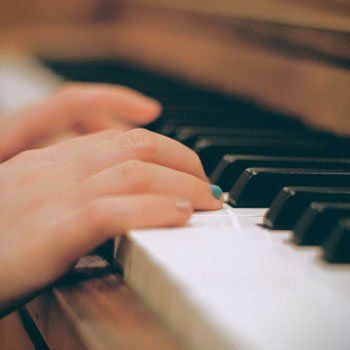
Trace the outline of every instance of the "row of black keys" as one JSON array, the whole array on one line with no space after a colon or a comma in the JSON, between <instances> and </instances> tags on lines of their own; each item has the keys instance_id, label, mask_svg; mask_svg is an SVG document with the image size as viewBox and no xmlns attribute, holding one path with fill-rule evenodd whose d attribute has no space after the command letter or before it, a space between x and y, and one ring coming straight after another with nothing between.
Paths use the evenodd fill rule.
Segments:
<instances>
[{"instance_id":1,"label":"row of black keys","mask_svg":"<svg viewBox=\"0 0 350 350\"><path fill-rule=\"evenodd\" d=\"M350 215L350 184L350 140L339 139L326 134L312 132L293 119L286 118L266 110L261 110L259 106L231 97L212 92L132 67L119 62L99 61L95 62L50 62L48 66L69 80L96 82L116 83L129 86L161 100L163 104L163 117L149 128L174 138L194 149L200 156L212 182L218 184L226 191L230 191L229 200L232 205L240 207L268 207L272 203L263 223L271 229L294 229L296 242L300 244L313 244L325 246L327 260L338 262L350 262L349 230L350 224L341 219ZM279 192L285 186L320 186L320 188L290 187ZM332 203L313 203L319 201ZM341 189L335 187L346 187Z\"/></svg>"},{"instance_id":2,"label":"row of black keys","mask_svg":"<svg viewBox=\"0 0 350 350\"><path fill-rule=\"evenodd\" d=\"M324 252L324 256L327 261L335 263L350 263L350 187L345 188L331 187L294 187L291 186L282 188L273 201L263 220L263 225L271 229L288 229L293 231L293 239L296 244L306 246L322 246Z\"/></svg>"},{"instance_id":3,"label":"row of black keys","mask_svg":"<svg viewBox=\"0 0 350 350\"><path fill-rule=\"evenodd\" d=\"M295 130L288 133L284 130L268 130L220 128L201 126L177 125L173 122L163 124L160 131L179 140L196 151L200 156L212 182L221 186L225 192L229 192L229 203L236 207L270 207L264 219L264 225L271 229L282 229L293 230L295 243L302 245L314 245L323 246L325 259L330 262L343 263L350 263L350 158L339 158L339 144L328 139L322 139L316 134L301 130ZM348 155L346 146L342 155Z\"/></svg>"}]
</instances>

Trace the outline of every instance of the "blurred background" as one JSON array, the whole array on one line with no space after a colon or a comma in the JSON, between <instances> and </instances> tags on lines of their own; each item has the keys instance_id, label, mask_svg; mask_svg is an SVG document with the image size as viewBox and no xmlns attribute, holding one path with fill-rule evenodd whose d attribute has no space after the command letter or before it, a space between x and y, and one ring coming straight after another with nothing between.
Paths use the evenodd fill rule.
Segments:
<instances>
[{"instance_id":1,"label":"blurred background","mask_svg":"<svg viewBox=\"0 0 350 350\"><path fill-rule=\"evenodd\" d=\"M349 36L350 28L350 2L346 0L201 0L92 0L58 1L30 0L26 1L12 0L0 0L0 49L2 53L18 52L56 61L118 60L176 77L217 90L237 95L286 114L294 115L308 122L323 128L350 133L348 118L350 111L350 104L347 92L350 88L349 66L350 54ZM340 127L334 127L329 118L337 119ZM7 97L1 97L6 104Z\"/></svg>"}]
</instances>

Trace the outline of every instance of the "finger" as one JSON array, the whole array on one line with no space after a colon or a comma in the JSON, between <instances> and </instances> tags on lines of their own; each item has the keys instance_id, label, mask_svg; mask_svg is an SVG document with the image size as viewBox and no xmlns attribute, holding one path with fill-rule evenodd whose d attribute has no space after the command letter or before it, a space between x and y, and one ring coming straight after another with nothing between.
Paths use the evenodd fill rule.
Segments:
<instances>
[{"instance_id":1,"label":"finger","mask_svg":"<svg viewBox=\"0 0 350 350\"><path fill-rule=\"evenodd\" d=\"M123 119L126 121L137 124L145 124L153 120L158 117L161 111L161 107L158 102L130 89L119 86L105 85L72 85L61 90L47 99L36 103L14 114L1 133L4 147L2 151L2 158L6 159L43 138L47 138L58 133L65 131L78 125L84 129L96 131L101 129L97 122L97 130L94 128L96 121L100 116L103 118L108 115L116 120Z\"/></svg>"},{"instance_id":2,"label":"finger","mask_svg":"<svg viewBox=\"0 0 350 350\"><path fill-rule=\"evenodd\" d=\"M122 124L116 123L116 127L112 129L103 132L71 138L67 132L67 140L63 141L62 140L58 143L40 150L36 150L22 153L9 160L16 169L11 179L4 179L5 183L9 181L9 186L5 186L7 191L11 191L15 188L21 189L20 183L27 182L33 177L38 178L49 171L54 172L62 168L63 164L71 160L75 161L81 157L88 155L91 149L106 141L116 137L128 128L128 126ZM78 174L82 173L82 169L77 169ZM67 172L64 173L64 178L67 178ZM35 191L37 189L33 187Z\"/></svg>"},{"instance_id":3,"label":"finger","mask_svg":"<svg viewBox=\"0 0 350 350\"><path fill-rule=\"evenodd\" d=\"M37 290L54 281L68 269L74 261L98 246L111 237L125 232L130 229L153 227L178 226L185 224L190 217L192 212L191 204L184 200L163 196L146 195L140 196L110 197L91 202L80 209L53 222L42 222L40 229L32 229L28 227L23 231L5 236L2 258L11 268L12 281L19 281L11 285L10 294L6 289L1 294L10 296L19 295ZM15 259L15 250L20 253L21 259ZM20 239L22 233L27 233L27 240ZM35 254L39 249L42 254ZM36 273L32 275L33 267ZM158 214L163 211L162 215Z\"/></svg>"},{"instance_id":4,"label":"finger","mask_svg":"<svg viewBox=\"0 0 350 350\"><path fill-rule=\"evenodd\" d=\"M130 229L156 227L180 226L186 223L192 214L192 209L191 205L188 201L172 197L155 195L137 195L133 196L123 196L106 198L91 202L80 210L68 216L52 225L52 235L48 238L53 246L47 248L47 251L55 251L62 259L58 264L57 260L53 262L54 266L58 266L64 264L68 264L99 245L109 238L125 232Z\"/></svg>"},{"instance_id":5,"label":"finger","mask_svg":"<svg viewBox=\"0 0 350 350\"><path fill-rule=\"evenodd\" d=\"M135 125L121 121L118 121L109 116L105 116L105 117L96 118L87 124L82 127L79 125L75 128L80 134L87 133L94 133L110 129L114 129L121 133L126 132L136 127L135 126Z\"/></svg>"},{"instance_id":6,"label":"finger","mask_svg":"<svg viewBox=\"0 0 350 350\"><path fill-rule=\"evenodd\" d=\"M193 151L180 143L165 136L161 135L142 129L136 129L116 136L106 135L106 141L98 143L95 148L90 148L83 154L80 153L78 157L71 160L70 166L76 169L75 173L80 176L87 177L128 160L135 159L157 164L175 169L198 177L205 181L208 181L201 162L197 154Z\"/></svg>"},{"instance_id":7,"label":"finger","mask_svg":"<svg viewBox=\"0 0 350 350\"><path fill-rule=\"evenodd\" d=\"M59 94L55 94L50 97L42 101L37 102L13 114L5 128L2 132L2 137L5 141L6 146L6 152L8 156L15 154L24 149L32 146L33 143L57 134L63 132L68 131L77 121L78 114L73 114L71 105L66 102L60 101Z\"/></svg>"},{"instance_id":8,"label":"finger","mask_svg":"<svg viewBox=\"0 0 350 350\"><path fill-rule=\"evenodd\" d=\"M87 85L75 85L68 90L65 97L68 103L72 105L83 117L80 121L84 122L84 116L82 112L86 111L88 115L108 115L118 120L122 120L140 125L146 124L157 118L161 112L161 104L157 101L142 94L132 89L123 86L103 84L91 84ZM87 118L87 126L94 119Z\"/></svg>"},{"instance_id":9,"label":"finger","mask_svg":"<svg viewBox=\"0 0 350 350\"><path fill-rule=\"evenodd\" d=\"M148 193L168 195L186 199L190 201L195 209L202 210L214 210L222 208L222 196L215 198L210 185L206 182L193 175L179 171L155 164L138 161L127 161L93 176L80 183L79 192L83 201L91 200L91 198L111 195Z\"/></svg>"},{"instance_id":10,"label":"finger","mask_svg":"<svg viewBox=\"0 0 350 350\"><path fill-rule=\"evenodd\" d=\"M105 119L99 126L99 130L97 127L96 130L92 130L89 134L98 132L111 131L112 131L112 134L117 135L119 135L132 130L136 128L138 126L133 124L121 121L117 121L111 118L105 118Z\"/></svg>"},{"instance_id":11,"label":"finger","mask_svg":"<svg viewBox=\"0 0 350 350\"><path fill-rule=\"evenodd\" d=\"M56 171L57 167L60 168L66 162L88 152L88 149L99 144L100 142L104 142L107 136L114 137L125 130L125 126L121 126L121 128L117 127L108 131L81 136L76 136L76 134L67 132L64 136L66 136L66 140L61 140L53 145L40 149L23 152L19 154L15 157L7 161L7 164L11 164L15 170L12 178L7 180L12 184L17 180L15 179L27 178L33 174L37 177L49 170ZM2 140L0 137L0 145ZM37 145L41 147L45 145Z\"/></svg>"},{"instance_id":12,"label":"finger","mask_svg":"<svg viewBox=\"0 0 350 350\"><path fill-rule=\"evenodd\" d=\"M73 158L79 157L80 154L84 154L88 148L101 142L104 141L108 132L103 132L78 137L72 133L66 133L64 136L67 140L57 140L55 144L44 148L23 152L12 158L7 161L7 164L13 167L13 176L8 178L0 173L0 179L5 185L7 191L11 191L15 188L21 189L21 183L27 183L33 175L36 178L48 173L46 171L57 171L57 168L61 168L63 164ZM110 135L114 136L123 131L116 128L109 131ZM0 150L2 140L0 136ZM44 144L40 145L38 144L39 147L45 146Z\"/></svg>"},{"instance_id":13,"label":"finger","mask_svg":"<svg viewBox=\"0 0 350 350\"><path fill-rule=\"evenodd\" d=\"M116 122L110 121L108 130L103 131L85 135L81 136L77 136L63 140L48 147L46 147L46 155L50 160L54 160L59 163L59 165L68 160L83 155L100 144L125 132L130 131L130 126L123 123Z\"/></svg>"}]
</instances>

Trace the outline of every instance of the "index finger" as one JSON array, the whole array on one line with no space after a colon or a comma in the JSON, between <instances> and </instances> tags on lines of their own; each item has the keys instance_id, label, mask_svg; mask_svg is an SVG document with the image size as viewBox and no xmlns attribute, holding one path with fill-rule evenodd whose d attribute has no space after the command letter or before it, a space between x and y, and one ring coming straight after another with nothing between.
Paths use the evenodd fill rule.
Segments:
<instances>
[{"instance_id":1,"label":"index finger","mask_svg":"<svg viewBox=\"0 0 350 350\"><path fill-rule=\"evenodd\" d=\"M120 135L114 135L110 132L106 132L104 141L99 137L95 146L88 146L80 152L76 152L76 156L71 158L66 166L74 168L78 179L85 178L128 160L139 160L160 165L184 172L195 176L205 181L208 181L201 162L197 154L192 150L180 143L167 137L144 129L135 129ZM84 147L81 143L76 147Z\"/></svg>"},{"instance_id":2,"label":"index finger","mask_svg":"<svg viewBox=\"0 0 350 350\"><path fill-rule=\"evenodd\" d=\"M127 87L119 85L101 84L76 84L71 87L66 89L67 93L65 99L68 105L72 107L72 112L78 115L83 113L95 116L98 115L108 115L118 121L131 122L139 125L143 125L149 123L159 117L162 109L160 102L137 91ZM83 115L82 121L86 118Z\"/></svg>"}]
</instances>

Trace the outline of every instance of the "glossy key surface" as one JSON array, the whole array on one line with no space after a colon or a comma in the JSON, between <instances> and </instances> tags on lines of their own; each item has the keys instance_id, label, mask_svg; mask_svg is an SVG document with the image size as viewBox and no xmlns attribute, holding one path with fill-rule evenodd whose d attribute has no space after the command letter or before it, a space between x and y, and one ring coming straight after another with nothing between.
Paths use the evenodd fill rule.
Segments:
<instances>
[{"instance_id":1,"label":"glossy key surface","mask_svg":"<svg viewBox=\"0 0 350 350\"><path fill-rule=\"evenodd\" d=\"M250 155L225 155L219 163L212 173L210 178L211 182L217 184L226 192L230 190L238 178L243 172L245 169L253 167L275 167L298 168L330 169L350 169L350 159L315 158L295 157L280 157L272 156Z\"/></svg>"},{"instance_id":2,"label":"glossy key surface","mask_svg":"<svg viewBox=\"0 0 350 350\"><path fill-rule=\"evenodd\" d=\"M193 149L197 152L201 159L208 174L210 175L221 159L226 154L250 154L276 156L323 156L328 153L333 153L324 144L312 141L294 140L289 140L286 143L286 139L265 138L261 139L257 138L239 137L233 138L227 137L209 136L205 137L199 138L194 145Z\"/></svg>"},{"instance_id":3,"label":"glossy key surface","mask_svg":"<svg viewBox=\"0 0 350 350\"><path fill-rule=\"evenodd\" d=\"M229 201L231 205L238 207L268 207L274 198L283 187L289 186L346 187L350 182L350 171L344 171L319 170L305 169L272 168L249 168L241 175L229 193Z\"/></svg>"},{"instance_id":4,"label":"glossy key surface","mask_svg":"<svg viewBox=\"0 0 350 350\"><path fill-rule=\"evenodd\" d=\"M315 140L314 134L306 131L294 130L284 131L284 130L253 128L239 128L231 126L221 127L214 126L188 125L183 125L178 127L174 133L174 138L186 145L192 148L200 137L217 136L221 136L233 138L240 137L245 137L257 139L269 138L282 139L286 137L302 140Z\"/></svg>"},{"instance_id":5,"label":"glossy key surface","mask_svg":"<svg viewBox=\"0 0 350 350\"><path fill-rule=\"evenodd\" d=\"M333 263L350 263L350 220L342 218L338 223L332 231L329 236L325 241L323 245L324 257L326 261Z\"/></svg>"},{"instance_id":6,"label":"glossy key surface","mask_svg":"<svg viewBox=\"0 0 350 350\"><path fill-rule=\"evenodd\" d=\"M350 217L350 204L342 203L331 203L313 202L298 221L293 230L293 241L300 245L321 245L330 234L341 217Z\"/></svg>"},{"instance_id":7,"label":"glossy key surface","mask_svg":"<svg viewBox=\"0 0 350 350\"><path fill-rule=\"evenodd\" d=\"M265 226L271 229L277 229L281 230L292 229L298 220L307 208L312 202L346 202L350 203L350 188L338 188L316 187L284 187L275 198L265 216L263 222Z\"/></svg>"}]
</instances>

